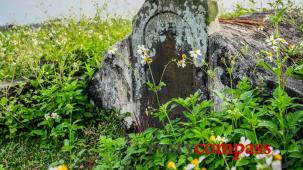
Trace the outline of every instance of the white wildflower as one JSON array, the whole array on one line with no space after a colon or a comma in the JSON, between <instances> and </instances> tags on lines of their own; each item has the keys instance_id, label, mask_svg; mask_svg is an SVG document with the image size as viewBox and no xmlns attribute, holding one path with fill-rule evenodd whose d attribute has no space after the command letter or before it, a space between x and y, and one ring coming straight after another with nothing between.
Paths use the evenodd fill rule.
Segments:
<instances>
[{"instance_id":1,"label":"white wildflower","mask_svg":"<svg viewBox=\"0 0 303 170\"><path fill-rule=\"evenodd\" d=\"M240 139L239 145L240 144L241 144L245 147L250 144L251 144L251 142L248 138L247 140L243 135ZM241 158L248 157L251 155L249 154L244 151L244 153L243 151L240 155ZM240 150L242 149L238 147L238 150Z\"/></svg>"},{"instance_id":2,"label":"white wildflower","mask_svg":"<svg viewBox=\"0 0 303 170\"><path fill-rule=\"evenodd\" d=\"M282 43L283 44L288 44L285 39L279 38L275 39L274 36L271 36L270 38L266 40L267 46L270 46L276 53L279 49L279 45Z\"/></svg>"},{"instance_id":3,"label":"white wildflower","mask_svg":"<svg viewBox=\"0 0 303 170\"><path fill-rule=\"evenodd\" d=\"M282 170L282 162L278 160L274 161L273 161L271 165L272 169L275 170Z\"/></svg>"},{"instance_id":4,"label":"white wildflower","mask_svg":"<svg viewBox=\"0 0 303 170\"><path fill-rule=\"evenodd\" d=\"M78 68L78 63L73 63L73 67L76 68Z\"/></svg>"},{"instance_id":5,"label":"white wildflower","mask_svg":"<svg viewBox=\"0 0 303 170\"><path fill-rule=\"evenodd\" d=\"M267 46L272 46L270 47L276 51L277 51L278 47L279 44L285 44L287 45L288 43L285 39L281 38L275 38L272 34L269 39L266 39Z\"/></svg>"},{"instance_id":6,"label":"white wildflower","mask_svg":"<svg viewBox=\"0 0 303 170\"><path fill-rule=\"evenodd\" d=\"M185 168L185 170L191 170L197 167L199 167L199 165L202 161L203 163L203 161L206 157L205 156L201 156L199 159L195 159L191 161L191 164L188 164Z\"/></svg>"},{"instance_id":7,"label":"white wildflower","mask_svg":"<svg viewBox=\"0 0 303 170\"><path fill-rule=\"evenodd\" d=\"M186 66L186 60L183 59L177 62L177 65L180 69L180 67L185 68Z\"/></svg>"},{"instance_id":8,"label":"white wildflower","mask_svg":"<svg viewBox=\"0 0 303 170\"><path fill-rule=\"evenodd\" d=\"M271 15L267 15L263 20L263 22L264 22L268 21L271 17Z\"/></svg>"},{"instance_id":9,"label":"white wildflower","mask_svg":"<svg viewBox=\"0 0 303 170\"><path fill-rule=\"evenodd\" d=\"M269 147L270 151L270 153L269 154L274 156L280 154L280 150L278 149L274 150L273 147Z\"/></svg>"},{"instance_id":10,"label":"white wildflower","mask_svg":"<svg viewBox=\"0 0 303 170\"><path fill-rule=\"evenodd\" d=\"M142 60L141 61L142 66L143 65L150 64L152 62L152 58L148 55L146 54L142 54L144 55L141 55Z\"/></svg>"},{"instance_id":11,"label":"white wildflower","mask_svg":"<svg viewBox=\"0 0 303 170\"><path fill-rule=\"evenodd\" d=\"M108 54L113 55L115 55L118 50L116 47L109 47Z\"/></svg>"},{"instance_id":12,"label":"white wildflower","mask_svg":"<svg viewBox=\"0 0 303 170\"><path fill-rule=\"evenodd\" d=\"M273 59L273 53L271 52L266 52L267 57L272 63L273 61L274 57Z\"/></svg>"},{"instance_id":13,"label":"white wildflower","mask_svg":"<svg viewBox=\"0 0 303 170\"><path fill-rule=\"evenodd\" d=\"M259 26L257 30L259 31L263 31L264 30L264 26Z\"/></svg>"},{"instance_id":14,"label":"white wildflower","mask_svg":"<svg viewBox=\"0 0 303 170\"><path fill-rule=\"evenodd\" d=\"M278 161L281 161L282 160L282 156L280 154L280 150L276 149L278 150L274 150L273 147L269 147L270 151L268 154L258 154L256 155L256 159L263 159L265 158L266 163L269 167L272 164L274 159Z\"/></svg>"},{"instance_id":15,"label":"white wildflower","mask_svg":"<svg viewBox=\"0 0 303 170\"><path fill-rule=\"evenodd\" d=\"M267 44L267 46L276 46L277 44L277 43L273 35L271 35L270 38L265 40L265 41Z\"/></svg>"},{"instance_id":16,"label":"white wildflower","mask_svg":"<svg viewBox=\"0 0 303 170\"><path fill-rule=\"evenodd\" d=\"M251 142L248 138L247 140L243 135L240 139L240 144L242 144L246 146L247 145L251 144Z\"/></svg>"},{"instance_id":17,"label":"white wildflower","mask_svg":"<svg viewBox=\"0 0 303 170\"><path fill-rule=\"evenodd\" d=\"M183 169L187 170L191 170L195 168L195 165L191 164L189 164Z\"/></svg>"},{"instance_id":18,"label":"white wildflower","mask_svg":"<svg viewBox=\"0 0 303 170\"><path fill-rule=\"evenodd\" d=\"M216 140L217 142L222 143L227 143L228 141L228 139L224 137L218 136L217 135Z\"/></svg>"},{"instance_id":19,"label":"white wildflower","mask_svg":"<svg viewBox=\"0 0 303 170\"><path fill-rule=\"evenodd\" d=\"M139 45L138 48L137 53L140 55L148 54L149 50L147 48L146 49L144 45Z\"/></svg>"},{"instance_id":20,"label":"white wildflower","mask_svg":"<svg viewBox=\"0 0 303 170\"><path fill-rule=\"evenodd\" d=\"M285 39L281 38L277 38L276 41L279 43L286 44L287 46L288 43Z\"/></svg>"},{"instance_id":21,"label":"white wildflower","mask_svg":"<svg viewBox=\"0 0 303 170\"><path fill-rule=\"evenodd\" d=\"M145 46L143 45L139 45L138 48L137 52L140 56L142 58L141 63L143 65L149 64L152 63L152 59L149 55L148 52L149 54L149 49L145 48Z\"/></svg>"},{"instance_id":22,"label":"white wildflower","mask_svg":"<svg viewBox=\"0 0 303 170\"><path fill-rule=\"evenodd\" d=\"M198 49L194 49L196 50L190 51L190 56L195 59L196 59L200 56L202 55L200 50Z\"/></svg>"},{"instance_id":23,"label":"white wildflower","mask_svg":"<svg viewBox=\"0 0 303 170\"><path fill-rule=\"evenodd\" d=\"M51 118L51 117L49 113L48 113L44 115L46 121L47 120Z\"/></svg>"},{"instance_id":24,"label":"white wildflower","mask_svg":"<svg viewBox=\"0 0 303 170\"><path fill-rule=\"evenodd\" d=\"M47 170L57 170L57 167L51 167Z\"/></svg>"},{"instance_id":25,"label":"white wildflower","mask_svg":"<svg viewBox=\"0 0 303 170\"><path fill-rule=\"evenodd\" d=\"M90 34L93 34L93 30L89 30L88 33L88 34L92 35Z\"/></svg>"},{"instance_id":26,"label":"white wildflower","mask_svg":"<svg viewBox=\"0 0 303 170\"><path fill-rule=\"evenodd\" d=\"M59 117L60 116L56 113L52 113L51 116L53 119L58 119Z\"/></svg>"},{"instance_id":27,"label":"white wildflower","mask_svg":"<svg viewBox=\"0 0 303 170\"><path fill-rule=\"evenodd\" d=\"M236 167L232 167L231 170L236 170Z\"/></svg>"}]
</instances>

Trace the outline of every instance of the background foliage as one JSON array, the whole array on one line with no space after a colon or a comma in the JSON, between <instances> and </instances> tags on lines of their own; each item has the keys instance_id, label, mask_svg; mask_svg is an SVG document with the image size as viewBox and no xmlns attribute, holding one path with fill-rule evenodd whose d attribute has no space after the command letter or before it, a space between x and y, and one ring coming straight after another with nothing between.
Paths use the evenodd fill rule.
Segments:
<instances>
[{"instance_id":1,"label":"background foliage","mask_svg":"<svg viewBox=\"0 0 303 170\"><path fill-rule=\"evenodd\" d=\"M72 18L48 21L38 26L12 26L8 29L0 32L0 81L9 85L0 91L0 169L46 169L52 166L68 164L71 169L166 169L169 162L173 162L178 169L182 168L200 156L193 153L188 153L188 148L183 147L181 153L165 154L160 151L153 154L148 154L150 145L165 144L179 144L216 143L212 136L220 136L228 138L230 143L238 143L242 136L248 139L253 143L269 143L275 148L281 150L282 162L290 165L289 169L302 169L303 160L302 155L302 126L303 117L302 106L298 103L296 98L289 97L281 84L268 99L263 98L261 89L252 86L249 79L245 78L238 83L236 87L227 89L223 92L216 92L223 100L221 111L212 111L212 101L199 101L199 92L184 99L177 97L149 114L159 119L164 124L164 128L151 128L141 132L127 132L123 121L124 115L117 114L115 110L107 111L95 108L86 95L85 90L91 77L101 65L100 61L106 49L127 35L130 31L131 24L129 20L117 19L102 20L99 13L95 18L83 18L77 21ZM256 169L257 164L263 165L265 160L259 160L254 156L234 161L231 156L222 157L217 155L209 155L199 164L199 168L218 169L230 169L234 167L241 169ZM278 77L283 77L284 65L289 57L298 56L303 51L299 41L294 48L283 48L283 59L270 64L261 60L260 65L272 72ZM287 73L297 78L302 78L303 73L302 58L299 58L296 63L289 67ZM183 114L186 120L177 119L172 121L168 119L171 112L177 106L184 108ZM225 18L232 18L237 16L254 12L259 10L245 8L238 6L236 11ZM270 19L273 24L280 22L280 12ZM288 23L297 28L303 30L301 24L288 19ZM278 1L274 5L280 9L286 7ZM150 84L151 87L166 88L162 85Z\"/></svg>"}]
</instances>

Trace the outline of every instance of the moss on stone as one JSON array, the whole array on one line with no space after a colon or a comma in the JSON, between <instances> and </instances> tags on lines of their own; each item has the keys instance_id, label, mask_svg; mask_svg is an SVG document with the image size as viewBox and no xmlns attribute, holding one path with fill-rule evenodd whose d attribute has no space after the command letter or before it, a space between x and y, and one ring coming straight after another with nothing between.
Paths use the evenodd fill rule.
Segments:
<instances>
[{"instance_id":1,"label":"moss on stone","mask_svg":"<svg viewBox=\"0 0 303 170\"><path fill-rule=\"evenodd\" d=\"M219 11L218 5L216 0L208 0L208 4L207 19L207 24L209 25L214 21L215 21L218 15Z\"/></svg>"}]
</instances>

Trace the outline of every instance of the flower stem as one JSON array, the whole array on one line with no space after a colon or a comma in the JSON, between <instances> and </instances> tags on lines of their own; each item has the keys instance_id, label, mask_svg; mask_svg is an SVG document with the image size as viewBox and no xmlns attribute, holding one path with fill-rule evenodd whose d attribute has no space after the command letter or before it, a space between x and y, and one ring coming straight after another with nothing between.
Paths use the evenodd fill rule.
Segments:
<instances>
[{"instance_id":1,"label":"flower stem","mask_svg":"<svg viewBox=\"0 0 303 170\"><path fill-rule=\"evenodd\" d=\"M228 164L226 160L225 156L222 150L222 148L220 148L221 153L223 153L222 156L224 161L227 166L228 170L232 170L231 169Z\"/></svg>"},{"instance_id":2,"label":"flower stem","mask_svg":"<svg viewBox=\"0 0 303 170\"><path fill-rule=\"evenodd\" d=\"M150 64L148 64L149 72L150 72L154 87L156 87L156 85L154 77L151 69ZM154 92L156 96L156 98L158 105L159 109L160 107L160 102L159 98L158 93L159 92L155 91Z\"/></svg>"}]
</instances>

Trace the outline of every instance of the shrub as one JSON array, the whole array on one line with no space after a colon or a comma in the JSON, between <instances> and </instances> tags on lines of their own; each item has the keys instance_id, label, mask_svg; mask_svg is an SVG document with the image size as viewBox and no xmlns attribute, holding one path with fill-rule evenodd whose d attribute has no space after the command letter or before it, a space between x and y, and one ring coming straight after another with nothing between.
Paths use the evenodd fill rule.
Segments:
<instances>
[{"instance_id":1,"label":"shrub","mask_svg":"<svg viewBox=\"0 0 303 170\"><path fill-rule=\"evenodd\" d=\"M12 29L0 33L0 40L1 44L0 49L1 61L0 80L8 80L11 82L16 79L24 80L14 88L9 86L2 90L0 102L0 124L1 130L0 135L9 138L14 138L21 135L27 136L38 137L45 141L52 141L56 143L68 135L71 121L73 122L73 130L81 129L84 125L95 121L93 117L98 116L85 93L88 82L95 70L100 67L101 58L106 48L125 36L129 32L130 24L129 20L116 19L102 20L99 15L92 19L84 18L79 21L69 18L62 20L47 21L39 27L25 26L17 26Z\"/></svg>"}]
</instances>

